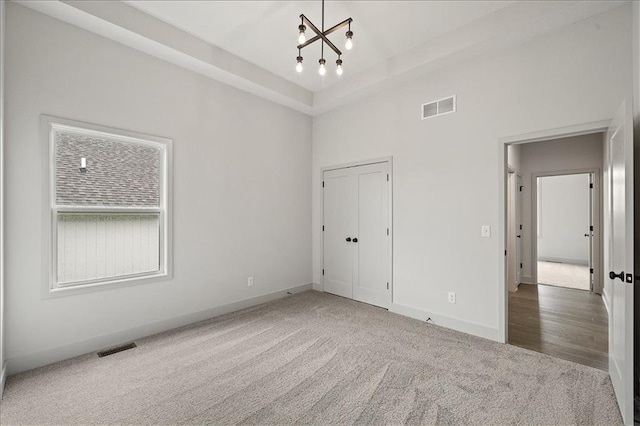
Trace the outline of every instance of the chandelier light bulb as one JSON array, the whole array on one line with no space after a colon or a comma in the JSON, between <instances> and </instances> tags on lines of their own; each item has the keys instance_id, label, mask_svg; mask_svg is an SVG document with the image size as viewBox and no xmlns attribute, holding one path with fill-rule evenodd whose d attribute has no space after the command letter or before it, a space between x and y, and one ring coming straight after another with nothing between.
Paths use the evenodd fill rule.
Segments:
<instances>
[{"instance_id":1,"label":"chandelier light bulb","mask_svg":"<svg viewBox=\"0 0 640 426\"><path fill-rule=\"evenodd\" d=\"M337 65L336 72L337 75L340 76L343 74L342 60L340 59L339 58L336 62Z\"/></svg>"},{"instance_id":2,"label":"chandelier light bulb","mask_svg":"<svg viewBox=\"0 0 640 426\"><path fill-rule=\"evenodd\" d=\"M299 25L298 30L299 28L298 43L301 44L305 43L306 39L305 33L306 27L303 25Z\"/></svg>"},{"instance_id":3,"label":"chandelier light bulb","mask_svg":"<svg viewBox=\"0 0 640 426\"><path fill-rule=\"evenodd\" d=\"M303 59L301 56L298 56L297 59L296 71L299 73L300 73L303 71L303 67L302 63Z\"/></svg>"},{"instance_id":4,"label":"chandelier light bulb","mask_svg":"<svg viewBox=\"0 0 640 426\"><path fill-rule=\"evenodd\" d=\"M326 62L324 59L320 59L319 62L320 64L319 71L318 71L321 76L323 76L326 74L326 70L325 63Z\"/></svg>"},{"instance_id":5,"label":"chandelier light bulb","mask_svg":"<svg viewBox=\"0 0 640 426\"><path fill-rule=\"evenodd\" d=\"M353 37L353 33L352 31L348 31L346 34L346 39L345 46L346 50L351 50L353 46L352 37Z\"/></svg>"}]
</instances>

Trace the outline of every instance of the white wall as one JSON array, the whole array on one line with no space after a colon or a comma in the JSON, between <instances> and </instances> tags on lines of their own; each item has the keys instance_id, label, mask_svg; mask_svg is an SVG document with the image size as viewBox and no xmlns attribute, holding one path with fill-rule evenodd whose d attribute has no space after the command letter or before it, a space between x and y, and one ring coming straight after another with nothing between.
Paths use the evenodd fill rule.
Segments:
<instances>
[{"instance_id":1,"label":"white wall","mask_svg":"<svg viewBox=\"0 0 640 426\"><path fill-rule=\"evenodd\" d=\"M321 167L389 155L393 155L394 197L393 309L425 315L435 313L451 326L498 339L503 338L499 330L499 298L504 254L502 242L498 241L499 199L503 152L499 138L612 118L623 97L631 94L631 26L630 4L528 42L522 46L472 60L420 77L392 90L388 90L362 101L317 117L313 124L313 279L316 287L321 288ZM422 121L419 117L420 105L426 101L440 98L457 93L458 109L456 113ZM481 225L492 225L493 238L480 238ZM446 302L449 290L457 293L456 305Z\"/></svg>"},{"instance_id":2,"label":"white wall","mask_svg":"<svg viewBox=\"0 0 640 426\"><path fill-rule=\"evenodd\" d=\"M596 177L602 183L603 156L602 152L603 138L602 134L593 134L525 144L521 145L521 160L522 168L521 172L524 184L522 195L523 243L523 282L533 283L534 255L534 237L532 220L533 216L532 212L533 176L538 173L564 172L573 170L600 169L600 175ZM597 207L602 211L601 196Z\"/></svg>"},{"instance_id":3,"label":"white wall","mask_svg":"<svg viewBox=\"0 0 640 426\"><path fill-rule=\"evenodd\" d=\"M7 3L6 132L6 202L6 245L12 249L6 253L6 353L12 372L104 344L112 335L124 336L123 330L151 330L150 324L170 324L172 320L219 306L311 283L310 218L311 121L309 117L151 57L13 3ZM173 139L173 208L173 280L56 298L43 298L41 293L44 255L42 219L47 210L43 195L45 170L41 162L46 153L46 144L39 136L39 118L41 113ZM255 287L247 288L247 276L255 276Z\"/></svg>"},{"instance_id":4,"label":"white wall","mask_svg":"<svg viewBox=\"0 0 640 426\"><path fill-rule=\"evenodd\" d=\"M569 175L539 177L537 189L537 216L538 260L563 262L581 265L589 265L589 240L585 235L589 230L589 212L590 208L589 197L589 174L573 174Z\"/></svg>"}]
</instances>

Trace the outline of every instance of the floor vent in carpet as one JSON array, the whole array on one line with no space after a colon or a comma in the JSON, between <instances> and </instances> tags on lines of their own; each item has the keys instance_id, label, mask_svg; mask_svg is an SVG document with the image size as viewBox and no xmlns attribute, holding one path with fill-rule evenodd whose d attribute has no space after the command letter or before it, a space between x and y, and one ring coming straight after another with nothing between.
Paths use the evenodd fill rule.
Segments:
<instances>
[{"instance_id":1,"label":"floor vent in carpet","mask_svg":"<svg viewBox=\"0 0 640 426\"><path fill-rule=\"evenodd\" d=\"M110 355L137 347L135 343L129 343L123 345L97 352L98 357L104 357Z\"/></svg>"}]
</instances>

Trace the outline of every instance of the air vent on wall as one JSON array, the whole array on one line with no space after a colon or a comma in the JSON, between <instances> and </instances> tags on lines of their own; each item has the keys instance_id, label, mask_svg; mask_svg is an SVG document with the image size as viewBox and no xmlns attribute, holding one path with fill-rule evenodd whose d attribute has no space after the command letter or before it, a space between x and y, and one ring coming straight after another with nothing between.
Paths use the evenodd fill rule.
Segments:
<instances>
[{"instance_id":1,"label":"air vent on wall","mask_svg":"<svg viewBox=\"0 0 640 426\"><path fill-rule=\"evenodd\" d=\"M449 97L434 101L426 103L422 105L422 119L426 119L445 114L451 113L456 111L456 95L454 95Z\"/></svg>"}]
</instances>

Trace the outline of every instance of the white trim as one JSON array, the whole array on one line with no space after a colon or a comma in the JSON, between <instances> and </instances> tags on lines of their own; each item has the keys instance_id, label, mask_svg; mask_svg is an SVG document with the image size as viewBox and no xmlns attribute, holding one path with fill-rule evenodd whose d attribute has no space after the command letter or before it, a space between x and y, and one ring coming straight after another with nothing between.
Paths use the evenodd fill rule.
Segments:
<instances>
[{"instance_id":1,"label":"white trim","mask_svg":"<svg viewBox=\"0 0 640 426\"><path fill-rule=\"evenodd\" d=\"M544 141L562 138L565 138L590 134L597 133L606 132L609 126L610 120L601 120L594 122L586 123L577 125L557 128L511 136L499 138L499 142L504 145L519 144Z\"/></svg>"},{"instance_id":2,"label":"white trim","mask_svg":"<svg viewBox=\"0 0 640 426\"><path fill-rule=\"evenodd\" d=\"M1 367L0 372L0 399L1 401L3 395L6 383L7 375L8 362L4 362Z\"/></svg>"},{"instance_id":3,"label":"white trim","mask_svg":"<svg viewBox=\"0 0 640 426\"><path fill-rule=\"evenodd\" d=\"M347 168L357 167L388 162L391 166L393 157L392 156L388 156L384 157L367 160L350 162L337 165L329 166L322 167L320 170L321 174L321 182L324 175L324 172L327 171L337 170Z\"/></svg>"},{"instance_id":4,"label":"white trim","mask_svg":"<svg viewBox=\"0 0 640 426\"><path fill-rule=\"evenodd\" d=\"M389 281L389 291L388 304L390 307L393 303L393 246L394 233L393 220L393 156L389 156L368 160L345 163L338 165L321 167L320 172L320 181L324 190L324 173L328 171L357 167L375 164L387 163L389 175L389 190L388 194L389 206L389 273L388 279ZM324 192L322 192L320 207L321 211L321 226L324 226ZM324 269L324 232L322 232L321 260L320 264L321 270ZM314 290L324 291L324 275L321 275L322 284L313 283Z\"/></svg>"},{"instance_id":5,"label":"white trim","mask_svg":"<svg viewBox=\"0 0 640 426\"><path fill-rule=\"evenodd\" d=\"M499 329L489 327L461 320L429 312L419 309L394 303L390 305L389 311L398 314L420 320L425 321L430 318L429 324L433 324L444 327L475 336L499 342L502 342L500 331Z\"/></svg>"},{"instance_id":6,"label":"white trim","mask_svg":"<svg viewBox=\"0 0 640 426\"><path fill-rule=\"evenodd\" d=\"M547 256L538 257L537 261L547 262L560 263L564 263L583 266L588 266L588 260L572 258L561 257Z\"/></svg>"},{"instance_id":7,"label":"white trim","mask_svg":"<svg viewBox=\"0 0 640 426\"><path fill-rule=\"evenodd\" d=\"M45 180L43 187L48 189L43 194L45 209L43 213L43 275L42 297L46 298L76 294L137 284L145 284L172 279L173 268L172 259L172 148L173 140L166 138L42 114L40 118L41 137L48 147L48 154L43 156L43 170L49 170L43 176ZM161 150L162 154L159 186L160 202L158 207L148 208L97 207L75 206L60 206L56 204L55 191L55 134L59 131L68 131L92 136L109 137L122 142L152 146ZM57 212L90 211L95 212L158 212L160 216L160 271L94 280L88 280L60 285L56 283L57 251L56 243L57 221Z\"/></svg>"},{"instance_id":8,"label":"white trim","mask_svg":"<svg viewBox=\"0 0 640 426\"><path fill-rule=\"evenodd\" d=\"M18 356L7 360L7 374L11 375L81 355L86 354L134 340L139 339L159 333L213 318L222 315L255 306L305 291L311 290L312 284L305 284L254 297L168 319L158 321L100 336Z\"/></svg>"},{"instance_id":9,"label":"white trim","mask_svg":"<svg viewBox=\"0 0 640 426\"><path fill-rule=\"evenodd\" d=\"M534 132L512 136L498 138L498 156L499 160L498 175L498 224L498 271L500 271L498 275L498 333L501 337L500 341L506 343L508 339L508 282L506 274L506 260L505 251L507 247L506 234L506 205L508 162L507 150L509 145L542 141L603 132L607 130L610 120L599 121Z\"/></svg>"},{"instance_id":10,"label":"white trim","mask_svg":"<svg viewBox=\"0 0 640 426\"><path fill-rule=\"evenodd\" d=\"M603 290L601 296L605 307L609 317L610 317L611 313L609 309L608 296L606 291L603 286Z\"/></svg>"}]
</instances>

